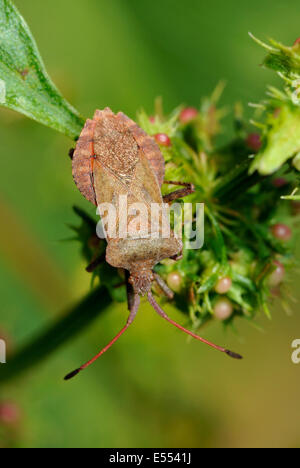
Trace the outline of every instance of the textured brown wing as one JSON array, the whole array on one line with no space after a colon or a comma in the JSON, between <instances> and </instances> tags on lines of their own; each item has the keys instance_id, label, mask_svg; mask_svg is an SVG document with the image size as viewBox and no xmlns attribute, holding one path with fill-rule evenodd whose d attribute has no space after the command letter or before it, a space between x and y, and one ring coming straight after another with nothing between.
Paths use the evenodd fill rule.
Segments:
<instances>
[{"instance_id":1,"label":"textured brown wing","mask_svg":"<svg viewBox=\"0 0 300 468\"><path fill-rule=\"evenodd\" d=\"M122 120L109 109L102 111L96 111L94 117L95 126L94 129L94 138L93 147L97 162L121 181L125 186L130 184L134 175L135 168L140 159L140 152L139 147L132 133ZM103 202L107 200L100 200Z\"/></svg>"},{"instance_id":2,"label":"textured brown wing","mask_svg":"<svg viewBox=\"0 0 300 468\"><path fill-rule=\"evenodd\" d=\"M160 187L156 176L150 165L150 163L136 143L130 131L123 128L123 124L118 119L114 122L107 118L103 119L99 118L96 122L94 133L94 144L95 157L92 164L93 182L93 188L96 195L97 204L110 203L114 205L118 212L119 208L120 196L126 196L128 207L134 203L143 203L150 213L152 203L163 204Z\"/></svg>"},{"instance_id":3,"label":"textured brown wing","mask_svg":"<svg viewBox=\"0 0 300 468\"><path fill-rule=\"evenodd\" d=\"M142 156L147 159L156 176L159 186L161 186L164 178L164 162L163 157L154 139L149 136L136 124L130 119L122 113L114 114L108 107L102 111L96 110L93 120L87 120L79 139L73 157L73 176L76 184L81 193L92 203L96 204L95 192L93 186L93 162L91 157L96 154L99 162L101 161L105 167L110 169L112 173L120 177L125 183L130 183L134 168L138 161Z\"/></svg>"},{"instance_id":4,"label":"textured brown wing","mask_svg":"<svg viewBox=\"0 0 300 468\"><path fill-rule=\"evenodd\" d=\"M165 166L164 159L158 145L155 141L153 137L150 136L131 119L121 112L117 114L118 119L119 118L127 125L129 130L132 134L136 141L139 147L143 152L148 160L157 177L160 187L164 180L165 170Z\"/></svg>"}]
</instances>

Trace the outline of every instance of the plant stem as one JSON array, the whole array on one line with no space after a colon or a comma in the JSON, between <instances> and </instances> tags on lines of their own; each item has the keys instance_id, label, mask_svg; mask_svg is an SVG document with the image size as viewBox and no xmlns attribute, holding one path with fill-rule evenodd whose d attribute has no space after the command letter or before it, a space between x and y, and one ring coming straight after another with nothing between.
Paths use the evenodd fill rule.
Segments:
<instances>
[{"instance_id":1,"label":"plant stem","mask_svg":"<svg viewBox=\"0 0 300 468\"><path fill-rule=\"evenodd\" d=\"M249 173L250 161L246 160L241 163L234 168L227 176L223 177L221 182L215 187L213 194L213 198L216 198L222 202L225 203L233 199L235 199L240 195L244 194L247 190L261 181L265 178L257 173L250 176Z\"/></svg>"},{"instance_id":2,"label":"plant stem","mask_svg":"<svg viewBox=\"0 0 300 468\"><path fill-rule=\"evenodd\" d=\"M8 364L1 366L0 379L1 383L9 381L14 378L19 377L26 371L32 368L72 338L90 324L102 313L108 308L112 301L107 289L103 287L100 287L93 291L87 296L77 305L50 327L10 357L8 357Z\"/></svg>"}]
</instances>

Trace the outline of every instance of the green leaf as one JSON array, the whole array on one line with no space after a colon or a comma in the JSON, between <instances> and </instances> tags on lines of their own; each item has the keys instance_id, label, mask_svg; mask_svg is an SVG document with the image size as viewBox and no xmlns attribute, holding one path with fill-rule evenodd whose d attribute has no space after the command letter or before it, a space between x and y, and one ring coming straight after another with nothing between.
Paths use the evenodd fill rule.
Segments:
<instances>
[{"instance_id":1,"label":"green leaf","mask_svg":"<svg viewBox=\"0 0 300 468\"><path fill-rule=\"evenodd\" d=\"M269 68L281 73L287 78L295 78L299 76L300 72L300 62L299 47L297 46L288 47L272 39L271 38L270 42L273 49L271 53L266 57L264 61L264 65Z\"/></svg>"},{"instance_id":2,"label":"green leaf","mask_svg":"<svg viewBox=\"0 0 300 468\"><path fill-rule=\"evenodd\" d=\"M237 284L233 284L230 290L227 294L228 297L235 302L241 306L244 310L248 311L252 311L252 307L251 306L244 298L245 291L244 288Z\"/></svg>"},{"instance_id":3,"label":"green leaf","mask_svg":"<svg viewBox=\"0 0 300 468\"><path fill-rule=\"evenodd\" d=\"M251 173L258 169L260 174L267 175L274 173L287 161L300 152L300 113L298 108L292 109L288 106L282 106L279 117L276 119L270 119L270 128L266 136L266 143L261 151L256 157L251 167Z\"/></svg>"},{"instance_id":4,"label":"green leaf","mask_svg":"<svg viewBox=\"0 0 300 468\"><path fill-rule=\"evenodd\" d=\"M270 69L275 71L281 74L283 79L295 78L300 76L300 49L298 43L291 47L290 46L286 46L275 40L269 38L270 45L265 43L258 39L250 33L250 37L259 45L265 49L269 52L263 61L263 65Z\"/></svg>"},{"instance_id":5,"label":"green leaf","mask_svg":"<svg viewBox=\"0 0 300 468\"><path fill-rule=\"evenodd\" d=\"M0 105L10 108L23 114L74 139L78 137L85 121L72 106L66 101L52 82L47 73L34 40L26 23L10 0L0 0Z\"/></svg>"},{"instance_id":6,"label":"green leaf","mask_svg":"<svg viewBox=\"0 0 300 468\"><path fill-rule=\"evenodd\" d=\"M18 351L12 356L8 357L8 361L5 366L1 366L0 375L0 383L5 382L19 376L26 371L32 368L47 357L93 322L98 316L106 310L111 303L111 298L106 288L100 287L92 292L70 311L37 337L30 343Z\"/></svg>"}]
</instances>

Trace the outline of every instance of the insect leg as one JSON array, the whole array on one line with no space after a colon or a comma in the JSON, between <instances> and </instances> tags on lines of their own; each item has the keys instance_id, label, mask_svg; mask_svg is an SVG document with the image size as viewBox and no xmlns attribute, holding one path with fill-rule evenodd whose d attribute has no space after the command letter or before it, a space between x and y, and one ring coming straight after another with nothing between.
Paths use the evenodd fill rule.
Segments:
<instances>
[{"instance_id":1,"label":"insect leg","mask_svg":"<svg viewBox=\"0 0 300 468\"><path fill-rule=\"evenodd\" d=\"M125 270L126 289L127 293L127 301L128 309L130 312L133 308L134 307L135 295L133 288L133 287L129 282L129 280L130 274L128 270Z\"/></svg>"},{"instance_id":2,"label":"insect leg","mask_svg":"<svg viewBox=\"0 0 300 468\"><path fill-rule=\"evenodd\" d=\"M114 289L118 289L119 288L126 285L126 282L125 281L121 281L121 282L113 286Z\"/></svg>"},{"instance_id":3,"label":"insect leg","mask_svg":"<svg viewBox=\"0 0 300 468\"><path fill-rule=\"evenodd\" d=\"M86 268L86 270L88 273L92 273L99 265L105 261L105 254L101 254L103 255L99 256L93 260L92 261Z\"/></svg>"},{"instance_id":4,"label":"insect leg","mask_svg":"<svg viewBox=\"0 0 300 468\"><path fill-rule=\"evenodd\" d=\"M182 259L183 257L183 252L181 251L180 253L173 256L169 257L171 260L178 261Z\"/></svg>"},{"instance_id":5,"label":"insect leg","mask_svg":"<svg viewBox=\"0 0 300 468\"><path fill-rule=\"evenodd\" d=\"M69 380L74 377L80 372L88 367L92 364L103 354L116 342L132 323L137 313L139 307L140 301L140 297L137 295L135 295L133 303L132 303L130 312L129 316L125 325L113 339L96 355L90 360L77 369L67 375L64 380Z\"/></svg>"},{"instance_id":6,"label":"insect leg","mask_svg":"<svg viewBox=\"0 0 300 468\"><path fill-rule=\"evenodd\" d=\"M165 295L165 296L169 298L170 300L174 298L174 294L172 290L171 290L163 279L160 275L154 272L153 271L154 278L156 282Z\"/></svg>"},{"instance_id":7,"label":"insect leg","mask_svg":"<svg viewBox=\"0 0 300 468\"><path fill-rule=\"evenodd\" d=\"M170 318L168 316L159 305L155 300L150 291L148 294L148 298L149 302L155 310L160 316L179 329L184 332L196 339L212 347L217 350L222 352L233 358L238 359L242 359L242 356L227 349L210 342L209 341L190 331L186 329L174 321Z\"/></svg>"},{"instance_id":8,"label":"insect leg","mask_svg":"<svg viewBox=\"0 0 300 468\"><path fill-rule=\"evenodd\" d=\"M182 198L191 194L194 193L195 189L194 185L189 183L180 182L172 181L164 181L164 184L182 186L185 188L179 189L169 194L168 194L163 197L163 201L166 203L169 203L177 199Z\"/></svg>"}]
</instances>

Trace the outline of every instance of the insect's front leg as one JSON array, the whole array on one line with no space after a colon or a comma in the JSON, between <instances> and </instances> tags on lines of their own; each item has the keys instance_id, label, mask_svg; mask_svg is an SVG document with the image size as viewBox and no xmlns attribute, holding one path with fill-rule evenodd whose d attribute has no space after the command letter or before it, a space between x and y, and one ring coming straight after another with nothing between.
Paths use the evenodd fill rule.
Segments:
<instances>
[{"instance_id":1,"label":"insect's front leg","mask_svg":"<svg viewBox=\"0 0 300 468\"><path fill-rule=\"evenodd\" d=\"M100 264L104 262L106 258L105 253L93 259L90 264L86 267L86 271L89 273L92 273Z\"/></svg>"},{"instance_id":2,"label":"insect's front leg","mask_svg":"<svg viewBox=\"0 0 300 468\"><path fill-rule=\"evenodd\" d=\"M183 257L183 251L180 252L180 253L173 256L169 257L171 260L178 261L182 259Z\"/></svg>"},{"instance_id":3,"label":"insect's front leg","mask_svg":"<svg viewBox=\"0 0 300 468\"><path fill-rule=\"evenodd\" d=\"M171 290L163 279L160 275L154 272L153 271L154 278L156 282L160 288L167 298L171 300L174 298L174 294L172 290Z\"/></svg>"},{"instance_id":4,"label":"insect's front leg","mask_svg":"<svg viewBox=\"0 0 300 468\"><path fill-rule=\"evenodd\" d=\"M163 195L163 200L165 203L169 203L177 199L182 198L191 194L195 192L195 188L193 184L189 183L180 182L174 181L164 181L164 184L181 186L184 187L164 196Z\"/></svg>"}]
</instances>

